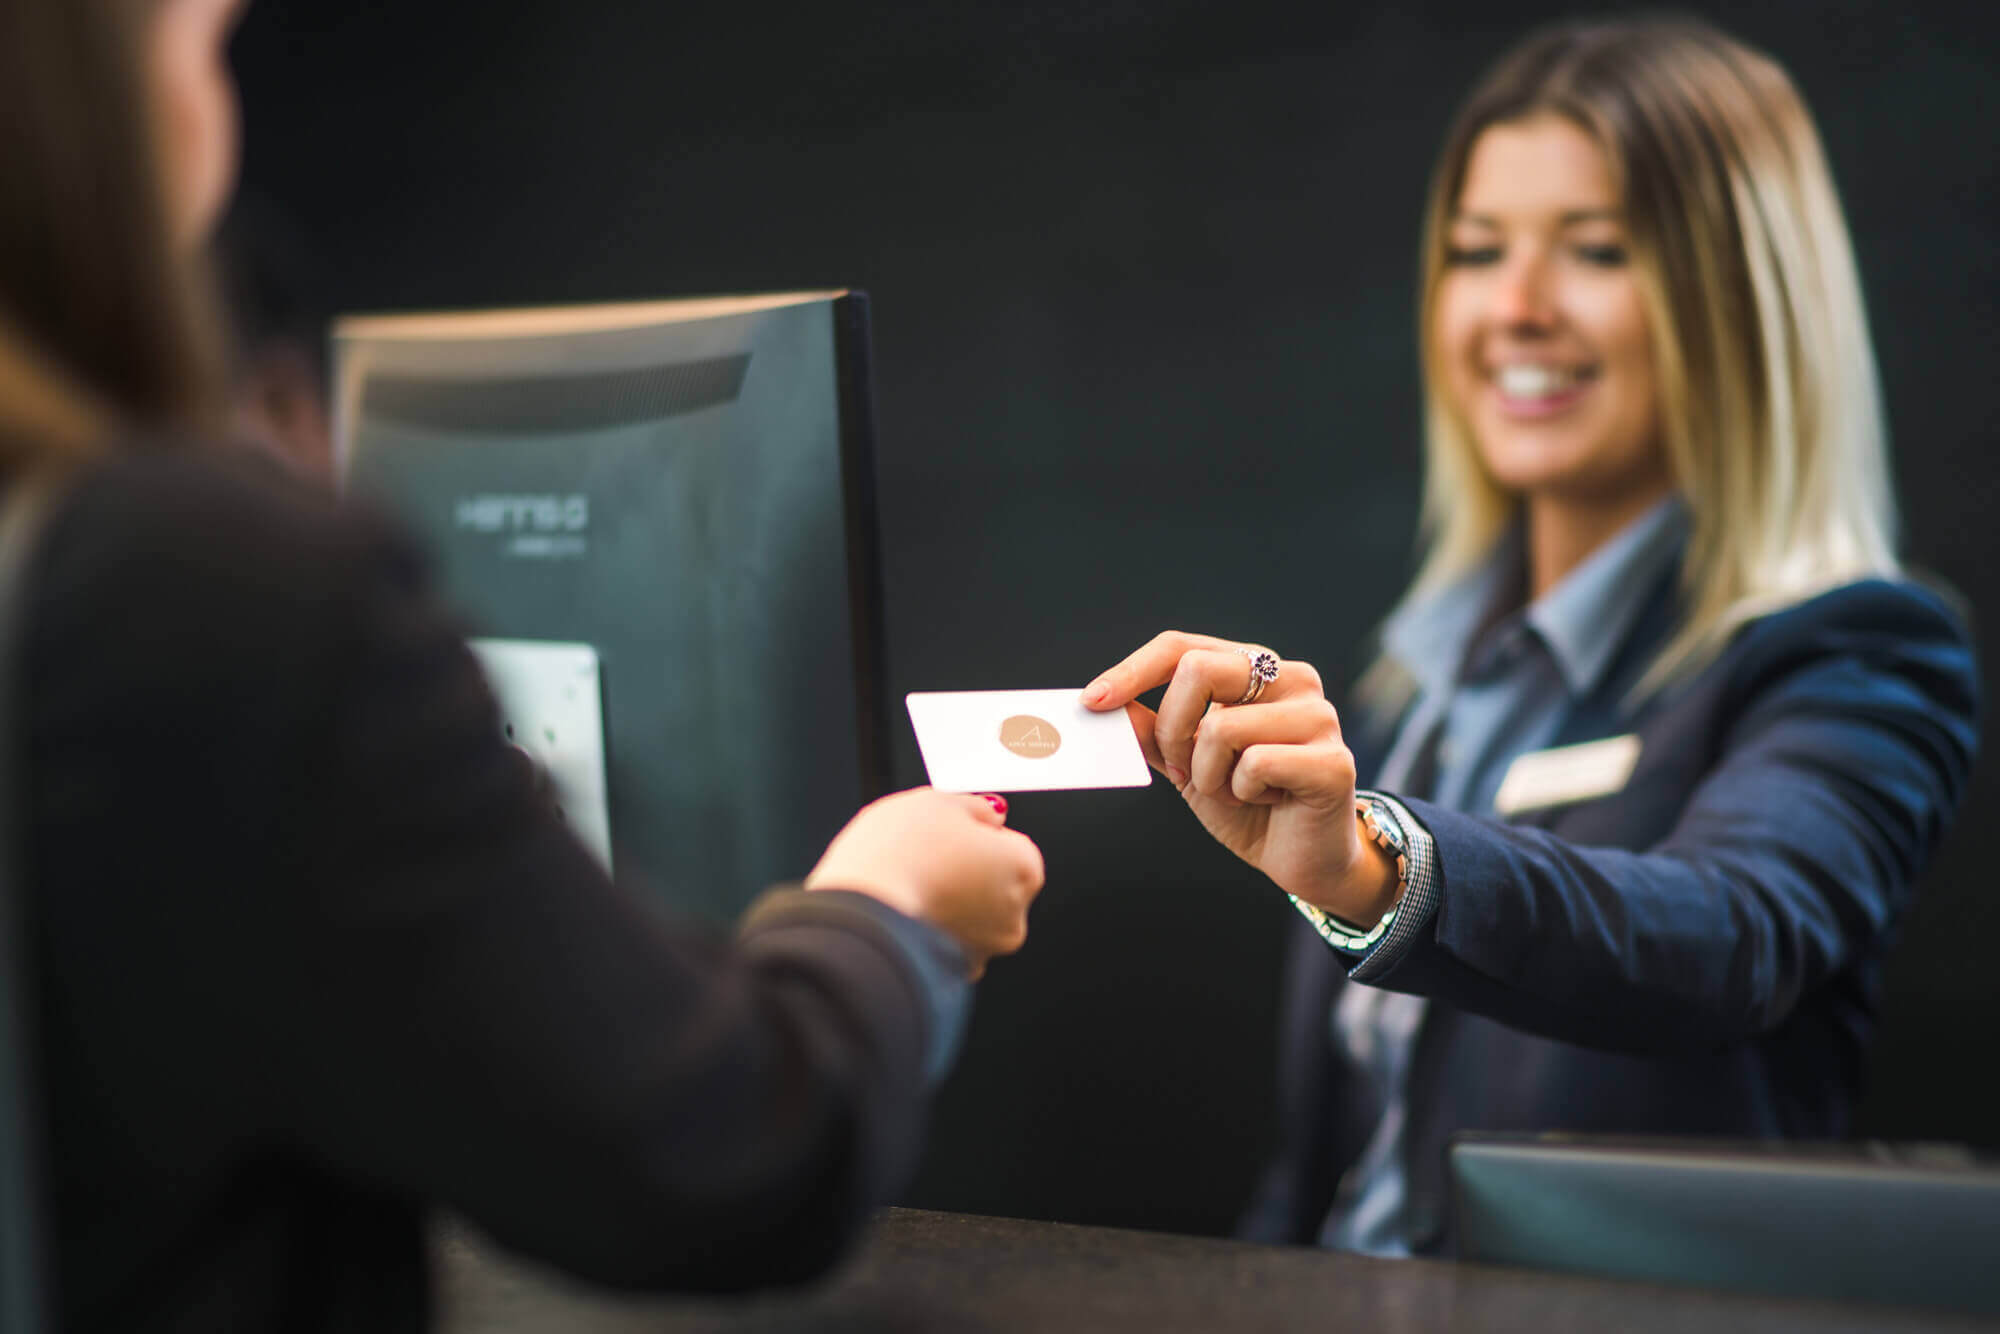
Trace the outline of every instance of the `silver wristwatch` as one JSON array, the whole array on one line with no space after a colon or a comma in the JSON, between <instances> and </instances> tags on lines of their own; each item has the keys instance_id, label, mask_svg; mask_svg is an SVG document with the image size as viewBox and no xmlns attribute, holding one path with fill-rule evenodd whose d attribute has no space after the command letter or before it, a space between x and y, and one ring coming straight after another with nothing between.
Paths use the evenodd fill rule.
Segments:
<instances>
[{"instance_id":1,"label":"silver wristwatch","mask_svg":"<svg viewBox=\"0 0 2000 1334\"><path fill-rule=\"evenodd\" d=\"M1395 814L1385 802L1371 794L1358 794L1355 803L1356 811L1370 839L1395 856L1397 883L1395 898L1387 912L1371 927L1356 926L1294 896L1288 896L1297 910L1310 922L1321 937L1337 949L1359 953L1373 947L1391 929L1409 882L1408 842L1406 834Z\"/></svg>"}]
</instances>

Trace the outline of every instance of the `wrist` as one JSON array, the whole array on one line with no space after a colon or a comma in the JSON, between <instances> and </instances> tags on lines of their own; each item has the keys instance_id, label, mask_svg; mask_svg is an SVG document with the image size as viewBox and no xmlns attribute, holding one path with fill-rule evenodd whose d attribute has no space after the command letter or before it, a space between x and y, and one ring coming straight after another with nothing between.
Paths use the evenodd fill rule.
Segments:
<instances>
[{"instance_id":1,"label":"wrist","mask_svg":"<svg viewBox=\"0 0 2000 1334\"><path fill-rule=\"evenodd\" d=\"M1354 920L1372 923L1396 907L1402 895L1406 880L1407 866L1404 855L1391 844L1381 841L1359 809L1356 815L1357 836L1360 846L1345 902L1353 906Z\"/></svg>"},{"instance_id":2,"label":"wrist","mask_svg":"<svg viewBox=\"0 0 2000 1334\"><path fill-rule=\"evenodd\" d=\"M1292 896L1295 905L1329 943L1345 951L1364 951L1372 948L1392 926L1408 883L1409 863L1405 831L1394 812L1373 794L1360 794L1355 801L1354 845L1346 873L1332 904L1311 904Z\"/></svg>"},{"instance_id":3,"label":"wrist","mask_svg":"<svg viewBox=\"0 0 2000 1334\"><path fill-rule=\"evenodd\" d=\"M1356 799L1350 854L1345 872L1336 884L1307 900L1322 912L1363 930L1393 909L1401 898L1407 867L1395 837L1389 836L1385 828L1370 820L1372 812L1369 800L1365 797Z\"/></svg>"},{"instance_id":4,"label":"wrist","mask_svg":"<svg viewBox=\"0 0 2000 1334\"><path fill-rule=\"evenodd\" d=\"M908 917L925 920L921 910L922 896L904 879L844 866L839 863L821 863L806 877L801 886L806 891L838 890L861 894L876 900Z\"/></svg>"}]
</instances>

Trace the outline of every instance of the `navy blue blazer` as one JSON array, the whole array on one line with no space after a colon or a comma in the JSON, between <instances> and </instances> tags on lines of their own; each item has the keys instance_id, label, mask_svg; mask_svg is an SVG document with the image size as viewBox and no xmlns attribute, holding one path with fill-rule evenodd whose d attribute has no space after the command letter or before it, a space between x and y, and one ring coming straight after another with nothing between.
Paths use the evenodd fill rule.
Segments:
<instances>
[{"instance_id":1,"label":"navy blue blazer","mask_svg":"<svg viewBox=\"0 0 2000 1334\"><path fill-rule=\"evenodd\" d=\"M1752 622L1698 676L1626 714L1619 705L1680 619L1674 578L1662 580L1602 687L1575 708L1552 745L1637 732L1643 748L1629 781L1615 794L1504 820L1463 814L1399 792L1436 841L1441 900L1431 928L1377 985L1432 998L1410 1065L1406 1173L1420 1252L1449 1252L1445 1153L1452 1133L1468 1130L1830 1138L1845 1134L1879 1000L1883 965L1917 877L1959 805L1977 744L1980 700L1969 629L1938 596L1911 583L1855 582ZM1313 1242L1344 1172L1366 1144L1379 1108L1366 1080L1331 1041L1329 1019L1348 966L1301 921L1288 955L1280 1046L1281 1149L1243 1222L1244 1234L1269 1241ZM1376 768L1399 719L1375 716L1348 728L1363 782Z\"/></svg>"}]
</instances>

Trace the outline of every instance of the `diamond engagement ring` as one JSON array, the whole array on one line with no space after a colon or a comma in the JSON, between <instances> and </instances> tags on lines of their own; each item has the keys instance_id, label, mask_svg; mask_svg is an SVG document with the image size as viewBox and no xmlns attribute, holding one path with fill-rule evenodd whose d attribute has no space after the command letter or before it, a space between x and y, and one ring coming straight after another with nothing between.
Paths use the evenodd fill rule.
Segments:
<instances>
[{"instance_id":1,"label":"diamond engagement ring","mask_svg":"<svg viewBox=\"0 0 2000 1334\"><path fill-rule=\"evenodd\" d=\"M1268 685L1277 679L1279 668L1278 656L1267 649L1242 647L1237 650L1247 658L1249 666L1249 680L1244 693L1232 706L1246 705L1256 702Z\"/></svg>"}]
</instances>

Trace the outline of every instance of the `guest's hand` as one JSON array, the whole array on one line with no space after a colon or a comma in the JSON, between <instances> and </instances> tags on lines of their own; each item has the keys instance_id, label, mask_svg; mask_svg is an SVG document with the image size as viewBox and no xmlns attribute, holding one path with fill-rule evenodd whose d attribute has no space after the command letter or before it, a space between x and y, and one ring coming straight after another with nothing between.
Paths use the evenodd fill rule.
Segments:
<instances>
[{"instance_id":1,"label":"guest's hand","mask_svg":"<svg viewBox=\"0 0 2000 1334\"><path fill-rule=\"evenodd\" d=\"M967 954L973 978L980 977L990 957L1015 952L1026 939L1028 907L1044 883L1044 862L1038 847L1024 834L1005 828L1006 803L999 797L946 794L919 787L884 797L863 808L835 838L805 882L805 889L843 889L868 894L953 936Z\"/></svg>"},{"instance_id":2,"label":"guest's hand","mask_svg":"<svg viewBox=\"0 0 2000 1334\"><path fill-rule=\"evenodd\" d=\"M1267 684L1254 691L1257 646L1181 632L1165 632L1099 677L1083 693L1083 704L1096 712L1124 707L1149 763L1171 781L1209 832L1226 847L1296 897L1352 922L1372 923L1393 904L1397 881L1393 860L1366 837L1355 812L1355 765L1317 671L1308 663L1263 657ZM1139 695L1165 684L1157 713L1136 701Z\"/></svg>"}]
</instances>

